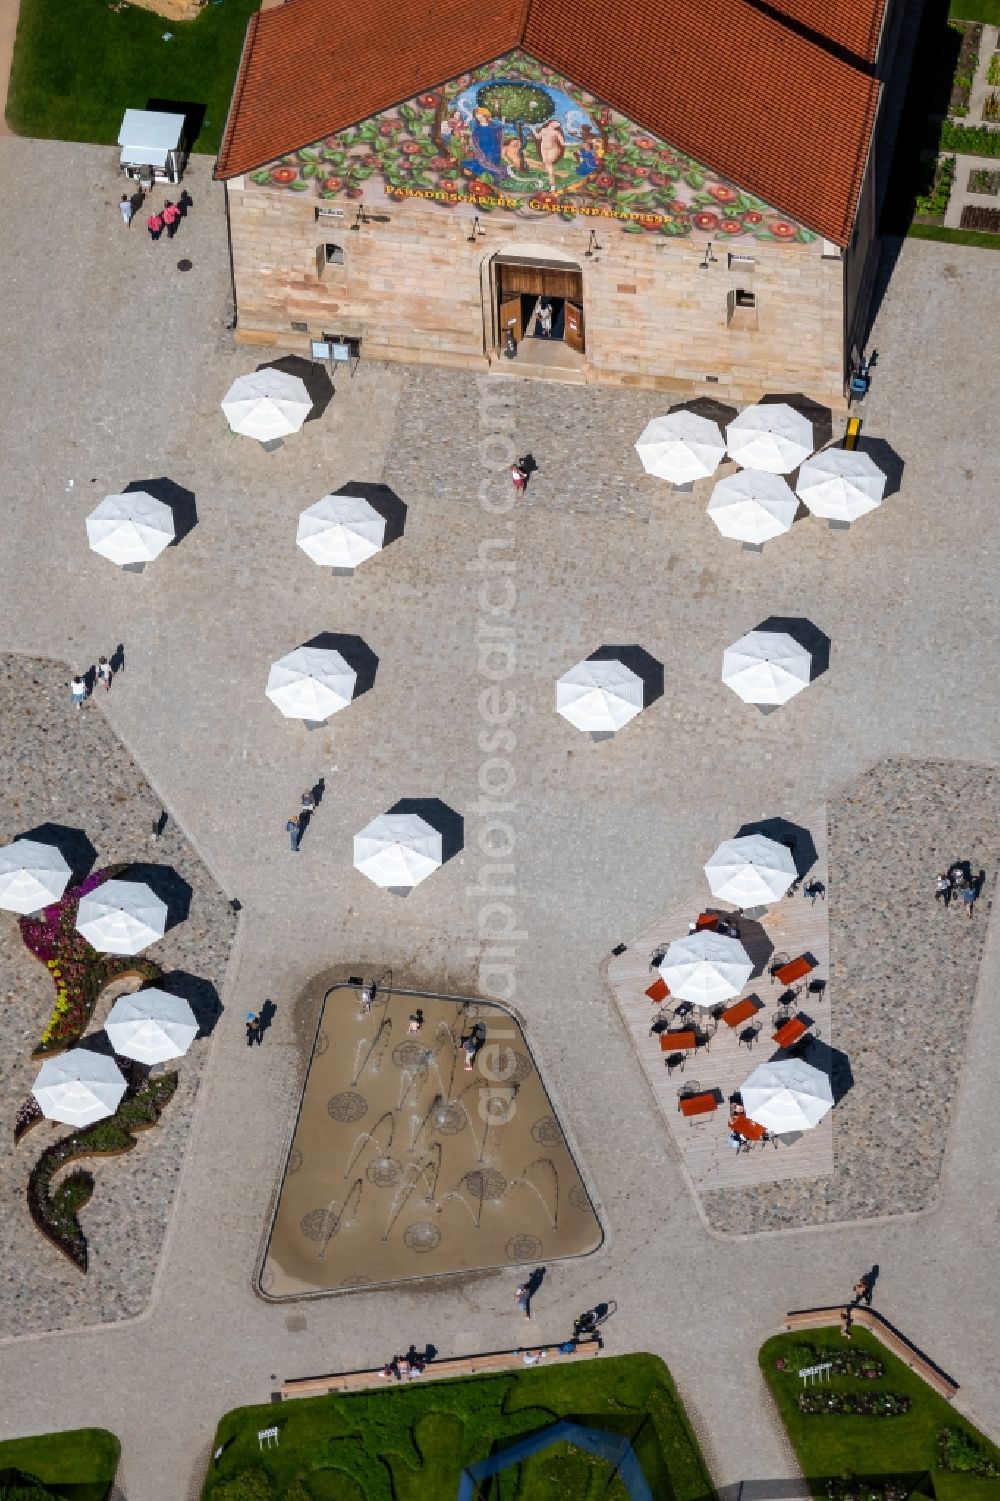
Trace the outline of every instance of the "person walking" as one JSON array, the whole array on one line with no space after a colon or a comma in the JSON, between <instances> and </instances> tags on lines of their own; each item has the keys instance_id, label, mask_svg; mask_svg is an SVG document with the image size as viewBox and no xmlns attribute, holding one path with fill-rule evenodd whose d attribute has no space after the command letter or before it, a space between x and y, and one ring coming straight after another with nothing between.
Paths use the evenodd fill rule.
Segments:
<instances>
[{"instance_id":1,"label":"person walking","mask_svg":"<svg viewBox=\"0 0 1000 1501\"><path fill-rule=\"evenodd\" d=\"M511 478L512 484L515 494L519 496L525 494L527 479L527 475L522 465L520 459L511 466Z\"/></svg>"},{"instance_id":2,"label":"person walking","mask_svg":"<svg viewBox=\"0 0 1000 1501\"><path fill-rule=\"evenodd\" d=\"M316 810L316 801L311 791L307 791L302 794L300 804L300 813L309 816Z\"/></svg>"},{"instance_id":3,"label":"person walking","mask_svg":"<svg viewBox=\"0 0 1000 1501\"><path fill-rule=\"evenodd\" d=\"M129 228L134 214L134 208L130 198L124 193L120 198L119 209L125 228Z\"/></svg>"},{"instance_id":4,"label":"person walking","mask_svg":"<svg viewBox=\"0 0 1000 1501\"><path fill-rule=\"evenodd\" d=\"M974 906L978 896L978 883L973 880L964 884L961 889L961 893L967 916L972 919L974 911Z\"/></svg>"},{"instance_id":5,"label":"person walking","mask_svg":"<svg viewBox=\"0 0 1000 1501\"><path fill-rule=\"evenodd\" d=\"M180 211L172 201L167 200L162 213L162 217L167 229L168 240L174 237L181 216Z\"/></svg>"},{"instance_id":6,"label":"person walking","mask_svg":"<svg viewBox=\"0 0 1000 1501\"><path fill-rule=\"evenodd\" d=\"M86 683L83 677L78 674L73 677L70 687L72 700L78 709L82 709L84 703L87 697L87 690Z\"/></svg>"},{"instance_id":7,"label":"person walking","mask_svg":"<svg viewBox=\"0 0 1000 1501\"><path fill-rule=\"evenodd\" d=\"M290 848L292 852L299 852L302 829L299 815L294 815L286 822L286 831L289 835L290 841Z\"/></svg>"},{"instance_id":8,"label":"person walking","mask_svg":"<svg viewBox=\"0 0 1000 1501\"><path fill-rule=\"evenodd\" d=\"M259 1043L260 1039L260 1035L259 1020L256 1014L251 1011L247 1013L245 1026L247 1043L248 1048L252 1048L255 1041Z\"/></svg>"},{"instance_id":9,"label":"person walking","mask_svg":"<svg viewBox=\"0 0 1000 1501\"><path fill-rule=\"evenodd\" d=\"M105 691L110 691L111 684L113 673L107 658L104 656L100 656L97 669L97 679L104 685Z\"/></svg>"},{"instance_id":10,"label":"person walking","mask_svg":"<svg viewBox=\"0 0 1000 1501\"><path fill-rule=\"evenodd\" d=\"M515 1291L515 1298L517 1307L526 1319L530 1319L530 1293L527 1287L522 1284L517 1287Z\"/></svg>"},{"instance_id":11,"label":"person walking","mask_svg":"<svg viewBox=\"0 0 1000 1501\"><path fill-rule=\"evenodd\" d=\"M154 211L146 218L146 225L152 241L158 241L161 236L164 225L164 220L159 212Z\"/></svg>"},{"instance_id":12,"label":"person walking","mask_svg":"<svg viewBox=\"0 0 1000 1501\"><path fill-rule=\"evenodd\" d=\"M409 1016L408 1033L413 1034L418 1033L421 1029L424 1023L424 1015L422 1009L419 1008Z\"/></svg>"},{"instance_id":13,"label":"person walking","mask_svg":"<svg viewBox=\"0 0 1000 1501\"><path fill-rule=\"evenodd\" d=\"M551 338L553 323L553 311L550 302L543 301L538 309L537 324L541 336L545 338Z\"/></svg>"}]
</instances>

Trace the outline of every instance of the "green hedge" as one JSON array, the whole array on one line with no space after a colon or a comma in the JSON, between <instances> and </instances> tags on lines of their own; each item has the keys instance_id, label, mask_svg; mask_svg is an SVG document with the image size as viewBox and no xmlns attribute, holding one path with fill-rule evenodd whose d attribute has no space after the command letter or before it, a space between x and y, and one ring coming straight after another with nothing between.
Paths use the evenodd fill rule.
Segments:
<instances>
[{"instance_id":1,"label":"green hedge","mask_svg":"<svg viewBox=\"0 0 1000 1501\"><path fill-rule=\"evenodd\" d=\"M1000 156L1000 130L983 125L979 126L957 124L949 120L943 120L936 130L935 149L977 156L990 157Z\"/></svg>"}]
</instances>

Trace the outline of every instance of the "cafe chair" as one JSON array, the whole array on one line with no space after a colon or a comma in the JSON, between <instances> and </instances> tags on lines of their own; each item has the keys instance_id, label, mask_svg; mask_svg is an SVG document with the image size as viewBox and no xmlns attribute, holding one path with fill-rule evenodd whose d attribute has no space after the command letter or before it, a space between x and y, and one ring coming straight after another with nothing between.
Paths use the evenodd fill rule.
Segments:
<instances>
[{"instance_id":1,"label":"cafe chair","mask_svg":"<svg viewBox=\"0 0 1000 1501\"><path fill-rule=\"evenodd\" d=\"M768 967L772 980L773 984L776 980L776 972L790 962L790 958L789 954L782 952L776 952L772 954Z\"/></svg>"},{"instance_id":2,"label":"cafe chair","mask_svg":"<svg viewBox=\"0 0 1000 1501\"><path fill-rule=\"evenodd\" d=\"M678 1090L678 1103L681 1099L701 1093L701 1085L696 1081L690 1081Z\"/></svg>"},{"instance_id":3,"label":"cafe chair","mask_svg":"<svg viewBox=\"0 0 1000 1501\"><path fill-rule=\"evenodd\" d=\"M685 1067L686 1057L685 1053L671 1053L665 1059L665 1063L668 1073L668 1077L676 1070L683 1072Z\"/></svg>"},{"instance_id":4,"label":"cafe chair","mask_svg":"<svg viewBox=\"0 0 1000 1501\"><path fill-rule=\"evenodd\" d=\"M738 1045L746 1045L750 1051L754 1043L757 1039L762 1029L760 1022L755 1022L750 1024L741 1030L738 1035Z\"/></svg>"}]
</instances>

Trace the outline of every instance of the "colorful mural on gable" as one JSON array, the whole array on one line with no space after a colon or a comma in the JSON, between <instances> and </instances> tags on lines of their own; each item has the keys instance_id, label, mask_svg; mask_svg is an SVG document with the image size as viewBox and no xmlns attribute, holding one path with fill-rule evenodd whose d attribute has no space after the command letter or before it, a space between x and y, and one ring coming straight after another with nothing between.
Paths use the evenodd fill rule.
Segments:
<instances>
[{"instance_id":1,"label":"colorful mural on gable","mask_svg":"<svg viewBox=\"0 0 1000 1501\"><path fill-rule=\"evenodd\" d=\"M813 243L818 236L656 138L520 50L325 139L287 155L250 174L252 184L311 193L325 200L344 198L372 208L408 198L422 198L445 207L485 213L499 209L529 218L555 213L569 221L579 216L618 220L624 232Z\"/></svg>"}]
</instances>

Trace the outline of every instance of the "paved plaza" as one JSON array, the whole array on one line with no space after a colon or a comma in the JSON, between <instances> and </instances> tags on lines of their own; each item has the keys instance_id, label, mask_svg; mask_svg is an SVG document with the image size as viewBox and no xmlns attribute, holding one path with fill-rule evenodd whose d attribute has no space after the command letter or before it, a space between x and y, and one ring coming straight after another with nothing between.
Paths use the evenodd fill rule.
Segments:
<instances>
[{"instance_id":1,"label":"paved plaza","mask_svg":"<svg viewBox=\"0 0 1000 1501\"><path fill-rule=\"evenodd\" d=\"M992 1269L1000 1194L991 1171L1000 937L984 900L972 924L933 903L936 868L962 853L995 882L996 825L986 806L996 761L995 475L1000 461L990 329L1000 316L1000 286L987 253L918 241L904 243L874 334L881 355L865 425L903 460L900 491L848 533L806 519L756 557L718 536L700 496L673 495L641 474L629 448L655 405L644 395L502 381L484 414L477 384L451 373L365 366L340 379L326 415L273 455L228 433L218 403L233 378L265 356L231 345L223 195L200 158L189 175L194 208L174 243L121 227L112 150L2 138L0 248L7 271L2 388L5 514L0 649L84 667L120 640L129 666L105 701L93 702L224 895L242 907L155 1286L145 1312L105 1325L0 1342L1 1434L102 1423L122 1436L121 1490L132 1501L196 1495L219 1413L266 1396L281 1378L377 1364L410 1338L454 1355L518 1342L512 1278L492 1275L308 1303L301 1312L266 1305L251 1290L316 1020L314 977L391 972L396 983L441 993L474 994L492 922L483 922L483 872L500 863L483 793L482 649L513 630L510 811L517 1012L606 1232L591 1258L554 1264L533 1312L539 1341L564 1337L580 1309L615 1298L608 1350L650 1349L669 1362L718 1485L795 1476L795 1465L757 1373L756 1352L789 1307L831 1303L878 1262L877 1306L959 1381L958 1408L1000 1433L1000 1343ZM916 1215L883 1216L919 1201L873 1204L875 1219L826 1226L740 1236L724 1211L705 1227L603 973L611 950L689 902L708 854L745 821L777 815L801 822L854 787L871 797L841 823L860 885L838 895L834 819L829 899L861 953L839 961L831 929L831 983L921 991L943 923L961 1016L951 1030L936 987L923 1040L878 1065L888 1109L923 1092L944 1048L954 1104L932 1117L935 1151ZM438 797L465 816L465 851L400 901L351 869L352 834L401 797ZM357 633L379 657L373 690L314 734L284 720L263 695L269 662L321 631ZM294 545L297 512L347 480L386 480L408 506L404 536L349 580L314 567ZM760 717L719 682L722 649L772 613L808 618L832 638L830 669L775 715ZM605 643L638 643L665 665L665 694L613 740L597 746L554 713L555 678ZM138 578L88 552L83 518L103 494L162 475L195 493L199 524ZM493 516L478 503L483 436L506 432L540 464L523 506ZM953 779L958 849L919 842L920 805L904 811L892 846L878 844L863 813L875 807L887 830L915 762L921 798ZM320 775L327 789L298 856L290 855L284 822ZM483 547L513 562L510 617L489 614L511 591L480 592ZM242 1016L271 997L278 1010L262 1048L247 1051ZM41 214L50 184L71 185L84 214ZM19 778L16 736L6 735L4 792ZM99 818L81 804L75 820L98 844ZM919 947L889 943L901 919ZM53 814L21 807L27 825Z\"/></svg>"}]
</instances>

